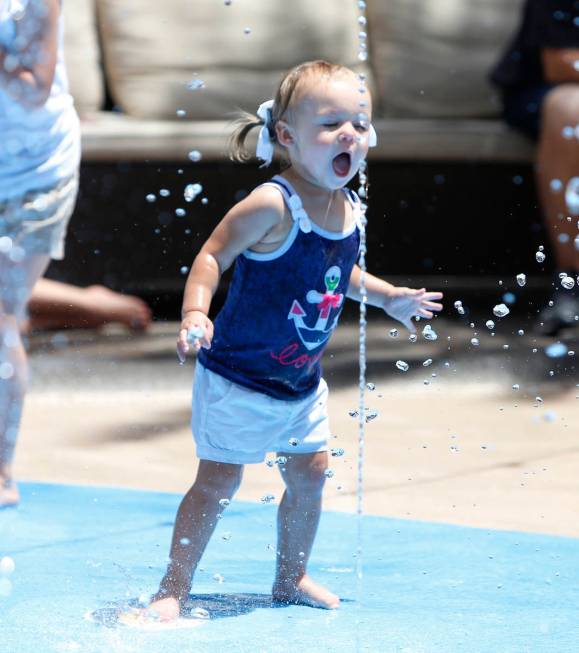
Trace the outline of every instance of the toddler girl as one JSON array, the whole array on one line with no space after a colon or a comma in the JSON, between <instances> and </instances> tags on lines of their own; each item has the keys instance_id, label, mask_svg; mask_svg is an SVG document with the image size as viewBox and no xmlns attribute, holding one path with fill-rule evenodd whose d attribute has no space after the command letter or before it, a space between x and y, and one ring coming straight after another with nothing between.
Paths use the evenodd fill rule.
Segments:
<instances>
[{"instance_id":1,"label":"toddler girl","mask_svg":"<svg viewBox=\"0 0 579 653\"><path fill-rule=\"evenodd\" d=\"M194 387L192 427L200 460L197 478L180 505L174 529L168 569L148 610L163 620L175 619L188 595L194 572L220 516L238 488L245 463L261 463L268 451L287 459L280 469L286 488L279 506L276 575L272 592L274 601L305 604L328 609L339 607L339 597L307 576L306 569L320 517L330 431L327 412L328 386L321 376L320 359L347 297L359 300L360 270L356 264L359 251L361 208L356 194L344 187L354 177L376 137L372 127L370 94L360 91L361 82L349 68L315 60L293 68L283 79L274 100L261 105L256 116L243 117L233 139L235 157L247 159L243 147L246 135L253 127L260 127L257 155L269 165L276 146L290 164L282 173L256 189L227 213L194 260L186 286L177 349L181 362L192 346L198 353ZM366 275L367 303L381 308L413 331L412 317L430 318L440 308L441 293L393 286L371 275ZM235 271L226 301L214 324L207 315L221 275L235 262Z\"/></svg>"}]
</instances>

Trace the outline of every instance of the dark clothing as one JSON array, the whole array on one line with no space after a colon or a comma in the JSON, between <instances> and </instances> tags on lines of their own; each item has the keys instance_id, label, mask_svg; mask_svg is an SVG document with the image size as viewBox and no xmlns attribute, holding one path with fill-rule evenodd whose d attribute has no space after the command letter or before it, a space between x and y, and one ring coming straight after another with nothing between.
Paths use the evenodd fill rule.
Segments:
<instances>
[{"instance_id":1,"label":"dark clothing","mask_svg":"<svg viewBox=\"0 0 579 653\"><path fill-rule=\"evenodd\" d=\"M501 89L503 102L503 117L506 122L534 139L538 138L542 100L555 85L545 81L541 60L541 50L545 48L579 48L579 0L527 0L524 7L521 26L491 76L491 81Z\"/></svg>"},{"instance_id":2,"label":"dark clothing","mask_svg":"<svg viewBox=\"0 0 579 653\"><path fill-rule=\"evenodd\" d=\"M579 48L579 0L527 0L524 9L522 23L518 32L492 74L491 79L495 84L503 89L534 85L545 82L541 62L540 53L543 48Z\"/></svg>"},{"instance_id":3,"label":"dark clothing","mask_svg":"<svg viewBox=\"0 0 579 653\"><path fill-rule=\"evenodd\" d=\"M235 383L278 399L291 401L306 397L318 388L321 376L320 359L339 318L349 286L351 273L359 254L360 238L360 201L352 191L344 189L353 209L355 222L343 232L329 232L310 221L297 194L286 179L276 176L271 182L281 191L292 215L293 226L284 243L276 250L267 254L247 251L238 256L226 301L215 321L212 348L199 350L198 357L203 366Z\"/></svg>"},{"instance_id":4,"label":"dark clothing","mask_svg":"<svg viewBox=\"0 0 579 653\"><path fill-rule=\"evenodd\" d=\"M541 112L543 100L555 85L547 83L539 83L534 85L510 88L502 90L502 102L503 106L502 119L510 126L522 132L534 141L538 141L541 122Z\"/></svg>"}]
</instances>

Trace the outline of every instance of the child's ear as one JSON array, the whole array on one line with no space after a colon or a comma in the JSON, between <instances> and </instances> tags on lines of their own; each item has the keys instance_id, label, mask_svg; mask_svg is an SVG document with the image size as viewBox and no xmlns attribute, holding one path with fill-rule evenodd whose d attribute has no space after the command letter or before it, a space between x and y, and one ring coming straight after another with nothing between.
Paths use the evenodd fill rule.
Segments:
<instances>
[{"instance_id":1,"label":"child's ear","mask_svg":"<svg viewBox=\"0 0 579 653\"><path fill-rule=\"evenodd\" d=\"M292 128L285 122L280 120L275 124L275 128L277 141L282 146L286 147L294 143L294 137Z\"/></svg>"}]
</instances>

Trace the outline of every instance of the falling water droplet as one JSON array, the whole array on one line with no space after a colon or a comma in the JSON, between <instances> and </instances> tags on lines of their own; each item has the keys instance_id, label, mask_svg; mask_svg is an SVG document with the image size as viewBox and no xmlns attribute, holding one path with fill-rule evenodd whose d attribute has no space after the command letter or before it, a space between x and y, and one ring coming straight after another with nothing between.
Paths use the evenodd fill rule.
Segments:
<instances>
[{"instance_id":1,"label":"falling water droplet","mask_svg":"<svg viewBox=\"0 0 579 653\"><path fill-rule=\"evenodd\" d=\"M569 181L566 188L565 195L565 199L569 212L575 215L579 215L579 177L572 177Z\"/></svg>"},{"instance_id":2,"label":"falling water droplet","mask_svg":"<svg viewBox=\"0 0 579 653\"><path fill-rule=\"evenodd\" d=\"M422 335L426 340L433 341L437 340L438 336L430 324L427 324L422 331Z\"/></svg>"},{"instance_id":3,"label":"falling water droplet","mask_svg":"<svg viewBox=\"0 0 579 653\"><path fill-rule=\"evenodd\" d=\"M7 361L0 363L0 379L4 380L8 380L14 376L14 368L12 364Z\"/></svg>"},{"instance_id":4,"label":"falling water droplet","mask_svg":"<svg viewBox=\"0 0 579 653\"><path fill-rule=\"evenodd\" d=\"M403 372L407 372L409 368L409 364L406 362L402 360L398 360L396 363L396 367L401 371Z\"/></svg>"},{"instance_id":5,"label":"falling water droplet","mask_svg":"<svg viewBox=\"0 0 579 653\"><path fill-rule=\"evenodd\" d=\"M204 88L205 88L205 82L199 78L195 78L191 80L186 84L187 89L194 91L195 90L200 90Z\"/></svg>"},{"instance_id":6,"label":"falling water droplet","mask_svg":"<svg viewBox=\"0 0 579 653\"><path fill-rule=\"evenodd\" d=\"M523 273L519 273L521 274L517 274L516 278L518 285L522 287L525 286L526 282L526 275Z\"/></svg>"},{"instance_id":7,"label":"falling water droplet","mask_svg":"<svg viewBox=\"0 0 579 653\"><path fill-rule=\"evenodd\" d=\"M565 344L560 342L556 342L547 346L544 351L546 355L550 358L559 358L564 356L568 353L568 348Z\"/></svg>"},{"instance_id":8,"label":"falling water droplet","mask_svg":"<svg viewBox=\"0 0 579 653\"><path fill-rule=\"evenodd\" d=\"M493 311L494 315L500 318L504 317L510 313L510 309L503 303L494 306Z\"/></svg>"},{"instance_id":9,"label":"falling water droplet","mask_svg":"<svg viewBox=\"0 0 579 653\"><path fill-rule=\"evenodd\" d=\"M201 193L203 189L202 185L198 183L189 184L185 187L184 192L184 198L186 202L192 202L197 195Z\"/></svg>"},{"instance_id":10,"label":"falling water droplet","mask_svg":"<svg viewBox=\"0 0 579 653\"><path fill-rule=\"evenodd\" d=\"M566 276L561 279L561 285L564 289L571 290L575 285L575 281L572 277L568 276Z\"/></svg>"}]
</instances>

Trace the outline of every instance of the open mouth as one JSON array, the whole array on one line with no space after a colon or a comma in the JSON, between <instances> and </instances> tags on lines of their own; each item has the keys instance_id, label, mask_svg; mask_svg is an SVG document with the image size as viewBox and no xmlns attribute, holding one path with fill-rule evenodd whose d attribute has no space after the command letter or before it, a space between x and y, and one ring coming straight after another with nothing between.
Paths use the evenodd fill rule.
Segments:
<instances>
[{"instance_id":1,"label":"open mouth","mask_svg":"<svg viewBox=\"0 0 579 653\"><path fill-rule=\"evenodd\" d=\"M348 175L351 167L351 158L349 153L344 152L339 154L333 159L332 163L333 169L336 175L340 177L344 177Z\"/></svg>"}]
</instances>

